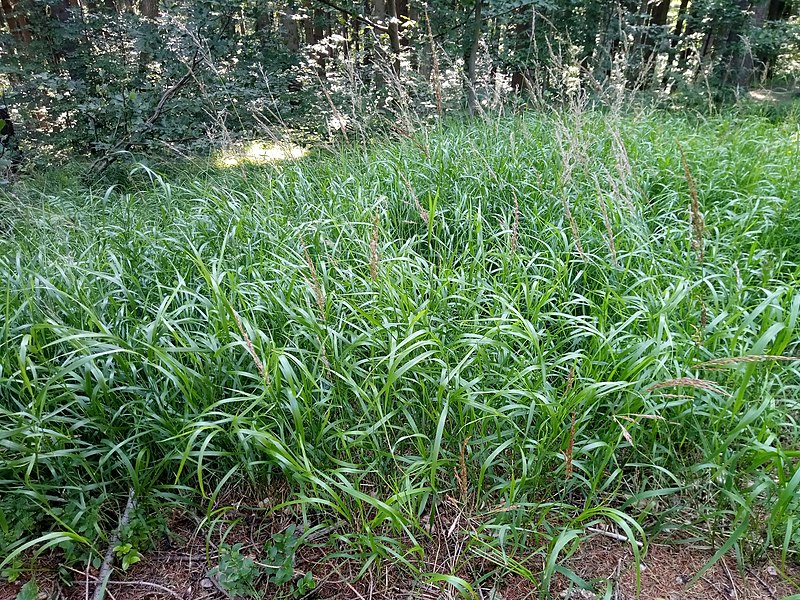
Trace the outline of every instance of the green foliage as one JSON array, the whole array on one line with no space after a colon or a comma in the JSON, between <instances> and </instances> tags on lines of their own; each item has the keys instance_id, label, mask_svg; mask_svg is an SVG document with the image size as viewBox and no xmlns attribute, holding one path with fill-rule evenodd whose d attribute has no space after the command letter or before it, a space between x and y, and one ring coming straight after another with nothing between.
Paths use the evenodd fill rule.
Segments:
<instances>
[{"instance_id":1,"label":"green foliage","mask_svg":"<svg viewBox=\"0 0 800 600\"><path fill-rule=\"evenodd\" d=\"M141 560L141 556L137 550L131 546L128 542L127 544L118 545L113 548L113 550L116 555L118 560L120 560L123 570L126 571L133 565L137 563Z\"/></svg>"},{"instance_id":2,"label":"green foliage","mask_svg":"<svg viewBox=\"0 0 800 600\"><path fill-rule=\"evenodd\" d=\"M31 579L22 587L16 597L16 600L37 600L39 590L35 579Z\"/></svg>"},{"instance_id":3,"label":"green foliage","mask_svg":"<svg viewBox=\"0 0 800 600\"><path fill-rule=\"evenodd\" d=\"M271 584L277 588L280 593L287 593L292 597L301 597L316 588L312 572L305 573L287 588L295 579L294 561L299 539L295 534L295 525L290 525L284 532L273 535L271 540L263 548L263 561L256 561L253 557L242 554L242 543L232 545L224 544L219 545L219 564L209 571L208 576L216 578L219 585L228 593L235 597L262 597L259 591L258 581L264 585Z\"/></svg>"},{"instance_id":4,"label":"green foliage","mask_svg":"<svg viewBox=\"0 0 800 600\"><path fill-rule=\"evenodd\" d=\"M278 586L284 585L292 580L294 576L294 555L298 545L298 538L294 535L295 529L295 525L290 525L285 532L276 534L273 536L271 541L267 543L264 549L265 555L265 559L268 564L264 568L265 573L269 576L271 582Z\"/></svg>"},{"instance_id":5,"label":"green foliage","mask_svg":"<svg viewBox=\"0 0 800 600\"><path fill-rule=\"evenodd\" d=\"M661 10L662 2L486 0L419 6L398 2L399 14L385 14L385 4L344 0L340 3L177 0L149 0L136 3L75 3L64 0L8 0L12 11L0 26L0 83L11 106L27 160L38 167L72 155L119 153L193 155L259 135L279 137L363 136L397 126L410 131L417 123L463 112L466 89L474 89L482 111L496 111L535 100L553 105L575 95L578 89L603 98L622 89L647 89L660 97L687 90L709 101L727 99L752 84L773 79L789 85L796 78L800 32L795 5L775 0L749 5L738 0L694 0L683 9ZM12 15L26 18L21 29L10 30ZM480 43L471 43L476 30Z\"/></svg>"},{"instance_id":6,"label":"green foliage","mask_svg":"<svg viewBox=\"0 0 800 600\"><path fill-rule=\"evenodd\" d=\"M241 553L242 544L238 543L231 546L224 544L219 546L219 564L208 572L208 577L215 577L221 588L233 597L260 597L256 587L256 581L260 575L260 571L252 558Z\"/></svg>"}]
</instances>

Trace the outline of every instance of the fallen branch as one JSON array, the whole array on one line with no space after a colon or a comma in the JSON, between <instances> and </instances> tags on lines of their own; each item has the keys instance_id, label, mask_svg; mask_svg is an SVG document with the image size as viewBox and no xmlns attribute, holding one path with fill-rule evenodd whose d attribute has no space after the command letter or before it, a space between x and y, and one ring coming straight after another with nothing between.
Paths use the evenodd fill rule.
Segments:
<instances>
[{"instance_id":1,"label":"fallen branch","mask_svg":"<svg viewBox=\"0 0 800 600\"><path fill-rule=\"evenodd\" d=\"M110 577L114 559L114 550L119 544L121 532L127 524L130 518L130 515L136 504L135 492L131 489L129 493L127 503L124 511L121 517L117 528L112 535L109 541L109 545L97 577L97 583L94 591L93 600L103 600Z\"/></svg>"},{"instance_id":2,"label":"fallen branch","mask_svg":"<svg viewBox=\"0 0 800 600\"><path fill-rule=\"evenodd\" d=\"M634 542L639 548L643 547L643 543L638 540L631 540L627 537L621 534L592 527L588 527L587 530L593 533L607 537L615 540L629 543Z\"/></svg>"}]
</instances>

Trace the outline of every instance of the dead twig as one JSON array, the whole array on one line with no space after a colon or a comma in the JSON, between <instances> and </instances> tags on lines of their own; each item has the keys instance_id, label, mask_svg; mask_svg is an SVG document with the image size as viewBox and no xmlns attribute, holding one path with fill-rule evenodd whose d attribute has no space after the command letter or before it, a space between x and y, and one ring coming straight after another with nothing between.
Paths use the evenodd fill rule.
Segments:
<instances>
[{"instance_id":1,"label":"dead twig","mask_svg":"<svg viewBox=\"0 0 800 600\"><path fill-rule=\"evenodd\" d=\"M734 600L738 600L738 593L736 584L724 558L721 561L725 571L727 575L733 591Z\"/></svg>"},{"instance_id":2,"label":"dead twig","mask_svg":"<svg viewBox=\"0 0 800 600\"><path fill-rule=\"evenodd\" d=\"M168 593L174 597L183 600L182 596L173 590L163 585L152 582L141 580L131 580L127 581L109 580L106 585L128 585L154 588ZM97 582L99 577L89 574L89 562L83 572L66 565L60 565L60 568L65 568L75 573L82 574L85 578L85 597L89 599L89 581Z\"/></svg>"},{"instance_id":3,"label":"dead twig","mask_svg":"<svg viewBox=\"0 0 800 600\"><path fill-rule=\"evenodd\" d=\"M625 536L621 534L592 527L587 527L587 530L593 533L600 535L619 541L630 543L635 543L639 548L643 547L643 543L637 540L632 540Z\"/></svg>"},{"instance_id":4,"label":"dead twig","mask_svg":"<svg viewBox=\"0 0 800 600\"><path fill-rule=\"evenodd\" d=\"M755 571L751 569L747 569L748 573L752 576L762 585L769 595L773 600L778 600L778 597L775 592L775 588L771 586L760 577Z\"/></svg>"},{"instance_id":5,"label":"dead twig","mask_svg":"<svg viewBox=\"0 0 800 600\"><path fill-rule=\"evenodd\" d=\"M132 488L129 493L127 503L124 511L121 517L117 528L112 535L109 541L109 545L97 577L97 583L94 591L93 600L103 600L113 564L115 552L115 548L119 545L121 531L127 524L130 518L131 512L136 508L136 502L135 493Z\"/></svg>"}]
</instances>

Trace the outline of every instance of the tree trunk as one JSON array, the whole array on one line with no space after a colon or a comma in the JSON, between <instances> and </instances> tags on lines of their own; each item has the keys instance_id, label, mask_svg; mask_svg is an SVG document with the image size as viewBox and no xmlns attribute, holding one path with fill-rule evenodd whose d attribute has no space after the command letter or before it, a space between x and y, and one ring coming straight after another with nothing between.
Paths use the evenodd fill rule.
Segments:
<instances>
[{"instance_id":1,"label":"tree trunk","mask_svg":"<svg viewBox=\"0 0 800 600\"><path fill-rule=\"evenodd\" d=\"M295 17L295 12L292 3L287 3L283 16L284 34L284 40L287 50L293 54L299 52L300 46L300 37L298 23Z\"/></svg>"},{"instance_id":2,"label":"tree trunk","mask_svg":"<svg viewBox=\"0 0 800 600\"><path fill-rule=\"evenodd\" d=\"M676 47L681 35L682 34L686 18L686 14L689 0L681 0L678 11L675 27L673 31L673 38L671 42L672 49Z\"/></svg>"},{"instance_id":3,"label":"tree trunk","mask_svg":"<svg viewBox=\"0 0 800 600\"><path fill-rule=\"evenodd\" d=\"M258 13L255 22L255 32L263 35L262 38L268 37L271 33L273 18L273 12L266 7L264 10Z\"/></svg>"},{"instance_id":4,"label":"tree trunk","mask_svg":"<svg viewBox=\"0 0 800 600\"><path fill-rule=\"evenodd\" d=\"M478 100L476 90L477 75L476 70L481 30L482 0L475 0L474 17L469 27L465 28L465 32L463 48L464 52L464 66L467 91L468 109L470 114L473 115L478 111Z\"/></svg>"},{"instance_id":5,"label":"tree trunk","mask_svg":"<svg viewBox=\"0 0 800 600\"><path fill-rule=\"evenodd\" d=\"M159 0L140 0L139 5L139 10L141 15L146 18L151 19L157 19L160 13L159 8Z\"/></svg>"},{"instance_id":6,"label":"tree trunk","mask_svg":"<svg viewBox=\"0 0 800 600\"><path fill-rule=\"evenodd\" d=\"M12 36L20 42L27 44L32 41L32 35L27 23L27 19L20 6L21 2L15 2L12 0L0 0L0 5L5 18L6 23Z\"/></svg>"},{"instance_id":7,"label":"tree trunk","mask_svg":"<svg viewBox=\"0 0 800 600\"><path fill-rule=\"evenodd\" d=\"M669 82L672 72L676 65L675 56L675 50L681 38L686 20L686 13L688 6L688 0L681 0L677 13L675 25L672 31L669 46L667 50L669 54L668 63L661 81L661 87L666 88Z\"/></svg>"},{"instance_id":8,"label":"tree trunk","mask_svg":"<svg viewBox=\"0 0 800 600\"><path fill-rule=\"evenodd\" d=\"M304 12L307 15L303 22L304 42L306 46L311 46L315 44L317 40L315 38L315 23L316 11L313 9L310 1L306 0L303 4Z\"/></svg>"},{"instance_id":9,"label":"tree trunk","mask_svg":"<svg viewBox=\"0 0 800 600\"><path fill-rule=\"evenodd\" d=\"M732 62L738 85L746 88L751 84L754 73L754 59L752 49L746 44L742 44ZM752 14L749 25L745 27L745 31L743 37L748 37L747 34L758 31L762 28L767 17L770 13L771 6L771 0L761 0L750 7Z\"/></svg>"},{"instance_id":10,"label":"tree trunk","mask_svg":"<svg viewBox=\"0 0 800 600\"><path fill-rule=\"evenodd\" d=\"M156 20L159 16L159 0L139 0L138 7L139 13L146 21L142 26L142 31L145 35L141 39L142 44L140 53L138 58L139 70L142 75L146 74L148 66L152 61L153 55L151 51L152 47L152 40L156 38L156 29L152 21Z\"/></svg>"},{"instance_id":11,"label":"tree trunk","mask_svg":"<svg viewBox=\"0 0 800 600\"><path fill-rule=\"evenodd\" d=\"M399 32L399 21L397 7L397 0L386 0L386 11L388 19L388 33L393 56L392 67L393 74L399 81L400 73L400 60L401 46Z\"/></svg>"}]
</instances>

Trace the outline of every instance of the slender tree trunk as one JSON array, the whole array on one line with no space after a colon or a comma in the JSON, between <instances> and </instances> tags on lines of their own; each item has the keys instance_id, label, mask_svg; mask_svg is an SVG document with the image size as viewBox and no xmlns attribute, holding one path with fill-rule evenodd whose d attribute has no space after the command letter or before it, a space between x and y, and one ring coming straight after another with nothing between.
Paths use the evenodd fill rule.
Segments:
<instances>
[{"instance_id":1,"label":"slender tree trunk","mask_svg":"<svg viewBox=\"0 0 800 600\"><path fill-rule=\"evenodd\" d=\"M159 0L140 0L139 5L139 10L141 15L146 18L151 19L157 19L160 13L159 8Z\"/></svg>"},{"instance_id":2,"label":"slender tree trunk","mask_svg":"<svg viewBox=\"0 0 800 600\"><path fill-rule=\"evenodd\" d=\"M386 12L388 19L388 32L391 48L393 54L392 71L394 76L399 79L400 75L400 61L401 45L399 33L399 22L397 6L397 0L386 0Z\"/></svg>"},{"instance_id":3,"label":"slender tree trunk","mask_svg":"<svg viewBox=\"0 0 800 600\"><path fill-rule=\"evenodd\" d=\"M701 33L698 30L697 25L701 18L701 16L697 14L696 3L689 4L683 23L684 27L681 40L687 40L696 33ZM687 45L681 50L678 62L679 69L685 72L688 70L689 60L691 53L691 48ZM710 32L706 34L701 52L701 60L710 41Z\"/></svg>"},{"instance_id":4,"label":"slender tree trunk","mask_svg":"<svg viewBox=\"0 0 800 600\"><path fill-rule=\"evenodd\" d=\"M673 31L673 38L670 45L674 48L676 47L684 28L689 0L681 0L678 11L675 27Z\"/></svg>"},{"instance_id":5,"label":"slender tree trunk","mask_svg":"<svg viewBox=\"0 0 800 600\"><path fill-rule=\"evenodd\" d=\"M325 13L318 9L313 10L313 31L314 43L319 42L324 36L324 29L323 24Z\"/></svg>"},{"instance_id":6,"label":"slender tree trunk","mask_svg":"<svg viewBox=\"0 0 800 600\"><path fill-rule=\"evenodd\" d=\"M681 0L677 13L675 25L672 31L669 46L667 50L669 55L668 59L668 63L663 75L661 82L661 87L665 89L676 65L676 54L675 50L681 38L684 28L689 0Z\"/></svg>"},{"instance_id":7,"label":"slender tree trunk","mask_svg":"<svg viewBox=\"0 0 800 600\"><path fill-rule=\"evenodd\" d=\"M752 49L742 40L735 57L732 62L736 78L738 85L746 88L751 84L755 70L754 58ZM761 0L750 6L752 13L749 24L745 28L743 37L750 37L746 34L758 31L762 28L767 17L770 13L771 6L771 0ZM735 44L738 40L731 40Z\"/></svg>"},{"instance_id":8,"label":"slender tree trunk","mask_svg":"<svg viewBox=\"0 0 800 600\"><path fill-rule=\"evenodd\" d=\"M139 13L146 20L142 25L142 31L145 35L141 39L142 44L140 53L138 58L139 64L139 72L143 75L147 72L148 66L151 62L153 58L152 50L152 42L156 36L156 29L153 23L159 16L159 0L139 0L138 7Z\"/></svg>"},{"instance_id":9,"label":"slender tree trunk","mask_svg":"<svg viewBox=\"0 0 800 600\"><path fill-rule=\"evenodd\" d=\"M273 10L265 9L259 12L258 11L255 21L255 32L263 35L262 38L271 34L273 18Z\"/></svg>"},{"instance_id":10,"label":"slender tree trunk","mask_svg":"<svg viewBox=\"0 0 800 600\"><path fill-rule=\"evenodd\" d=\"M304 11L307 16L303 22L304 43L307 47L315 44L317 40L315 38L315 24L317 13L317 11L313 9L311 2L308 0L304 0L303 5Z\"/></svg>"},{"instance_id":11,"label":"slender tree trunk","mask_svg":"<svg viewBox=\"0 0 800 600\"><path fill-rule=\"evenodd\" d=\"M671 0L661 0L650 7L647 31L643 40L642 67L649 70L643 83L646 87L650 87L655 66L655 58L657 53L664 48L664 39L667 33L666 26Z\"/></svg>"},{"instance_id":12,"label":"slender tree trunk","mask_svg":"<svg viewBox=\"0 0 800 600\"><path fill-rule=\"evenodd\" d=\"M477 73L476 70L481 30L482 0L475 0L474 17L469 27L465 28L464 45L463 43L464 57L464 66L467 91L468 109L470 114L475 114L478 109L478 102L476 90Z\"/></svg>"}]
</instances>

